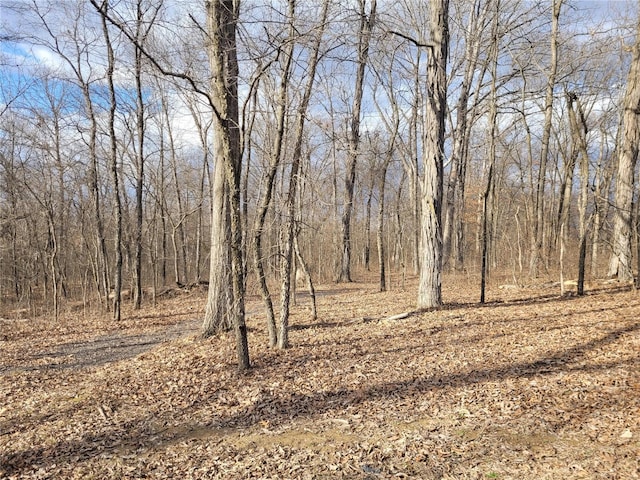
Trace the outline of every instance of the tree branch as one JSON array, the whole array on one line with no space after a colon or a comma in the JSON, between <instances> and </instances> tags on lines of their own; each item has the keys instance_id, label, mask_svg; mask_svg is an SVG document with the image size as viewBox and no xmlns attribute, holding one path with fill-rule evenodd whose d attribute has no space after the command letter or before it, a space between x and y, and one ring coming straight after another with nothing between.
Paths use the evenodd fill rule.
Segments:
<instances>
[{"instance_id":1,"label":"tree branch","mask_svg":"<svg viewBox=\"0 0 640 480\"><path fill-rule=\"evenodd\" d=\"M129 32L115 19L104 10L97 0L89 0L99 14L126 36L129 40L151 63L162 75L183 80L187 82L196 93L203 95L206 99L214 114L219 120L223 120L222 116L214 104L208 91L202 89L191 76L185 73L172 71L163 67L155 57Z\"/></svg>"},{"instance_id":2,"label":"tree branch","mask_svg":"<svg viewBox=\"0 0 640 480\"><path fill-rule=\"evenodd\" d=\"M423 48L427 48L432 50L434 48L434 44L432 43L423 43L403 33L392 30L389 30L386 32L397 36L414 44L415 46Z\"/></svg>"}]
</instances>

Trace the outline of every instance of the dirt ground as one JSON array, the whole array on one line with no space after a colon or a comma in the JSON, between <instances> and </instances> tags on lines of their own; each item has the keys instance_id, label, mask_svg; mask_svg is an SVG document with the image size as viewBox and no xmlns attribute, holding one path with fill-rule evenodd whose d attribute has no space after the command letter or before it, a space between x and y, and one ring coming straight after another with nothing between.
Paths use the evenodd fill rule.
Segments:
<instances>
[{"instance_id":1,"label":"dirt ground","mask_svg":"<svg viewBox=\"0 0 640 480\"><path fill-rule=\"evenodd\" d=\"M300 295L291 320L291 349L279 351L268 348L265 322L258 299L251 297L248 307L249 342L253 368L246 374L236 372L233 340L230 334L202 341L198 334L206 295L199 291L185 292L138 312L124 311L125 320L115 323L105 315L67 314L57 323L48 318L26 319L10 312L0 319L0 479L136 479L140 478L291 479L636 479L640 476L640 294L629 286L602 282L589 285L587 296L561 295L558 284L549 283L523 287L496 283L489 288L486 305L477 304L477 280L466 277L445 277L443 310L415 313L416 279L393 281L389 292L380 293L373 282L320 286L317 321L310 320L308 296ZM403 312L414 312L402 319L388 319Z\"/></svg>"}]
</instances>

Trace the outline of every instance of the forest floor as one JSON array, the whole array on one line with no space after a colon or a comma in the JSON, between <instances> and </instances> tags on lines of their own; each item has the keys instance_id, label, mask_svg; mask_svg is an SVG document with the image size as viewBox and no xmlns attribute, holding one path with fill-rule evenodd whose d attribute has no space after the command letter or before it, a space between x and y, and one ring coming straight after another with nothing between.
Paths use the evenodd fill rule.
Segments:
<instances>
[{"instance_id":1,"label":"forest floor","mask_svg":"<svg viewBox=\"0 0 640 480\"><path fill-rule=\"evenodd\" d=\"M9 312L0 321L0 479L135 479L139 478L198 479L375 479L398 478L441 479L640 479L640 293L625 285L593 283L584 297L560 296L559 286L549 283L532 286L490 285L485 306L477 303L477 282L466 277L446 277L443 289L446 306L438 311L414 312L401 320L388 318L415 308L416 278L381 294L373 282L320 286L317 320L310 320L308 296L300 295L291 319L291 348L283 352L268 348L264 316L258 298L251 298L247 307L252 370L238 374L232 335L203 340L198 335L206 293L189 290L138 312L125 310L125 319L117 323L107 317L69 312L57 322L47 318L24 319Z\"/></svg>"}]
</instances>

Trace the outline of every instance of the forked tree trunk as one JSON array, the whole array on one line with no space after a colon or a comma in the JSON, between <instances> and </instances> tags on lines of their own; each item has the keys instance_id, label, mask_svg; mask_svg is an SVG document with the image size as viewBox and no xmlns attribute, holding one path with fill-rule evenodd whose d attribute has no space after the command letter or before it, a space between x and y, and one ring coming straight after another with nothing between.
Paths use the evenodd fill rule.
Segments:
<instances>
[{"instance_id":1,"label":"forked tree trunk","mask_svg":"<svg viewBox=\"0 0 640 480\"><path fill-rule=\"evenodd\" d=\"M253 238L255 270L267 315L267 324L269 336L269 345L274 348L278 343L278 333L276 327L275 316L271 296L268 288L265 271L262 247L262 239L266 217L270 207L276 174L281 163L283 147L285 140L285 115L288 104L288 92L294 49L293 35L295 31L293 25L293 5L290 1L289 19L290 17L289 38L286 47L281 53L284 57L280 74L280 82L275 115L276 130L271 152L269 166L264 180L265 186L258 207L258 211L254 223L254 240Z\"/></svg>"},{"instance_id":2,"label":"forked tree trunk","mask_svg":"<svg viewBox=\"0 0 640 480\"><path fill-rule=\"evenodd\" d=\"M577 290L578 295L584 295L584 287L586 264L586 250L588 235L588 222L587 213L589 190L589 161L588 150L586 140L588 131L584 111L578 98L575 94L568 94L568 102L569 118L574 141L574 148L580 153L580 191L578 204L579 216L579 244ZM574 104L577 110L578 116L574 110Z\"/></svg>"},{"instance_id":3,"label":"forked tree trunk","mask_svg":"<svg viewBox=\"0 0 640 480\"><path fill-rule=\"evenodd\" d=\"M295 222L296 210L296 199L298 191L300 165L302 160L302 144L304 137L304 130L307 111L313 89L321 42L326 22L329 2L325 0L321 18L321 26L317 34L309 62L309 73L302 100L298 109L295 128L291 170L289 178L289 187L285 203L286 219L284 230L283 255L283 261L281 267L281 308L277 342L278 348L283 349L289 347L288 333L290 293L291 289L291 276L293 253L296 249L297 235ZM318 315L315 310L315 293L309 272L298 251L299 260L308 280L313 302L314 318ZM293 17L295 1L289 0L290 13Z\"/></svg>"}]
</instances>

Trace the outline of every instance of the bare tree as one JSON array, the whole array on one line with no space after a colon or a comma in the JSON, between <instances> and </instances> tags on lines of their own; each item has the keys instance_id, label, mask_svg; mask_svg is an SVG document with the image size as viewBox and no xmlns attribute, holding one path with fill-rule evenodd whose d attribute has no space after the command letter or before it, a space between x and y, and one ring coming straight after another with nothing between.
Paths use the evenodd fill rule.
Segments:
<instances>
[{"instance_id":1,"label":"bare tree","mask_svg":"<svg viewBox=\"0 0 640 480\"><path fill-rule=\"evenodd\" d=\"M580 101L575 93L569 92L567 95L567 105L569 116L570 126L575 150L580 156L579 169L580 175L580 189L578 205L579 215L579 243L578 264L577 295L584 295L584 286L586 266L586 257L588 234L588 225L591 219L587 217L587 211L590 187L589 170L589 157L587 143L587 139L588 129L584 110Z\"/></svg>"},{"instance_id":2,"label":"bare tree","mask_svg":"<svg viewBox=\"0 0 640 480\"><path fill-rule=\"evenodd\" d=\"M109 7L108 0L103 0L101 4L96 7L101 14L102 30L107 50L107 70L106 75L109 94L109 103L108 126L109 146L108 150L109 168L113 185L113 193L116 229L114 240L115 262L114 267L113 316L114 320L121 320L121 314L122 269L123 265L122 236L123 229L122 224L122 209L120 177L117 159L118 159L117 142L115 127L115 118L117 106L116 92L114 82L115 56L107 21Z\"/></svg>"},{"instance_id":3,"label":"bare tree","mask_svg":"<svg viewBox=\"0 0 640 480\"><path fill-rule=\"evenodd\" d=\"M465 49L464 58L465 66L462 80L459 88L460 92L455 108L456 125L452 132L453 142L451 161L443 210L443 264L448 265L452 253L455 257L454 265L457 270L463 269L464 261L464 232L463 219L469 143L477 102L470 107L474 76L478 75L478 83L483 82L484 72L478 74L477 70L480 59L481 48L484 41L482 33L487 30L488 14L492 2L487 0L475 0L470 6L469 22L464 30L465 38ZM476 92L480 91L481 86L477 85Z\"/></svg>"},{"instance_id":4,"label":"bare tree","mask_svg":"<svg viewBox=\"0 0 640 480\"><path fill-rule=\"evenodd\" d=\"M64 11L65 17L70 20L70 28L65 29L65 36L56 30L58 18L48 18L53 9L39 2L33 4L33 11L47 35L33 40L42 44L60 57L69 68L73 77L71 81L79 87L83 103L83 114L89 125L79 125L78 130L88 149L87 177L89 194L91 199L96 249L92 263L94 270L94 279L98 297L105 307L109 309L108 297L111 285L109 277L110 264L106 242L105 223L103 216L103 200L100 186L101 182L97 145L98 131L98 122L92 86L97 79L96 69L92 68L90 60L97 42L97 34L87 34L86 23L90 22L83 7L79 5L75 8Z\"/></svg>"},{"instance_id":5,"label":"bare tree","mask_svg":"<svg viewBox=\"0 0 640 480\"><path fill-rule=\"evenodd\" d=\"M545 225L545 195L547 168L552 123L554 94L558 64L558 52L559 18L563 0L552 0L552 24L550 44L551 52L550 64L547 79L544 113L544 121L542 134L540 159L536 187L534 225L531 239L532 243L530 266L530 274L536 277L539 262L542 254Z\"/></svg>"},{"instance_id":6,"label":"bare tree","mask_svg":"<svg viewBox=\"0 0 640 480\"><path fill-rule=\"evenodd\" d=\"M608 276L617 278L622 281L632 281L634 277L632 262L632 214L635 183L635 167L638 155L640 139L640 123L637 115L640 110L640 16L637 25L635 44L632 49L632 60L627 80L626 91L623 103L622 133L619 137L615 192L614 202L615 208L614 212L613 249L609 264Z\"/></svg>"},{"instance_id":7,"label":"bare tree","mask_svg":"<svg viewBox=\"0 0 640 480\"><path fill-rule=\"evenodd\" d=\"M280 80L275 101L275 131L272 146L270 150L269 163L264 180L264 189L258 205L258 211L254 221L253 238L255 269L267 315L267 323L270 346L275 347L278 343L278 336L273 305L267 283L264 265L262 241L266 217L271 203L275 178L281 162L285 140L286 116L288 104L288 92L293 61L294 39L295 29L294 25L295 3L290 1L288 5L287 17L289 22L287 31L287 35L282 48L278 48L279 57L282 57L279 75Z\"/></svg>"},{"instance_id":8,"label":"bare tree","mask_svg":"<svg viewBox=\"0 0 640 480\"><path fill-rule=\"evenodd\" d=\"M319 27L315 33L315 39L312 45L308 65L307 80L302 98L296 114L294 130L294 142L292 154L292 162L289 174L289 185L285 205L285 213L286 217L284 229L283 254L283 261L281 267L281 304L280 321L278 327L278 347L282 349L288 346L289 305L291 285L291 276L294 250L307 279L313 303L313 316L317 315L315 307L315 294L310 273L303 259L297 243L296 214L296 203L302 159L302 146L304 138L305 122L313 88L320 54L320 48L328 14L329 0L324 0L320 17ZM290 0L288 5L292 16L293 15L295 2Z\"/></svg>"},{"instance_id":9,"label":"bare tree","mask_svg":"<svg viewBox=\"0 0 640 480\"><path fill-rule=\"evenodd\" d=\"M236 339L238 365L241 370L249 369L250 364L245 317L245 290L242 245L242 225L240 213L241 150L240 137L238 94L238 68L236 44L236 31L239 4L234 0L213 0L206 2L207 11L208 51L211 73L211 102L214 109L214 125L216 161L221 164L227 190L230 233L232 301L231 317ZM221 194L225 192L221 189L213 193ZM216 275L216 271L212 270L211 275Z\"/></svg>"},{"instance_id":10,"label":"bare tree","mask_svg":"<svg viewBox=\"0 0 640 480\"><path fill-rule=\"evenodd\" d=\"M143 223L143 196L145 176L145 114L146 114L142 75L144 55L138 45L144 45L159 8L143 4L143 0L137 0L135 7L136 22L135 23L134 70L136 97L136 150L135 213L134 245L135 251L133 273L134 279L133 300L135 309L140 309L142 300L142 259L143 243L142 239ZM145 24L146 16L150 17Z\"/></svg>"},{"instance_id":11,"label":"bare tree","mask_svg":"<svg viewBox=\"0 0 640 480\"><path fill-rule=\"evenodd\" d=\"M345 186L342 217L341 216L342 242L341 259L337 282L351 282L351 219L353 211L353 202L356 173L356 167L359 151L361 113L365 76L372 30L375 23L377 5L376 0L372 0L368 15L366 11L366 0L359 0L360 27L358 34L358 52L355 90L353 98L349 132L349 147L346 172L345 173Z\"/></svg>"},{"instance_id":12,"label":"bare tree","mask_svg":"<svg viewBox=\"0 0 640 480\"><path fill-rule=\"evenodd\" d=\"M492 236L491 228L494 218L495 196L496 143L498 124L497 120L498 114L498 98L497 89L498 63L500 44L499 25L498 21L500 8L500 0L495 0L495 8L492 29L491 28L492 38L490 53L491 63L491 84L489 114L489 133L488 166L486 185L483 193L482 220L482 245L481 268L481 283L480 304L485 302L486 281L488 276L489 252Z\"/></svg>"},{"instance_id":13,"label":"bare tree","mask_svg":"<svg viewBox=\"0 0 640 480\"><path fill-rule=\"evenodd\" d=\"M448 17L449 13L449 0L437 0L431 4L429 29L430 33L429 55L427 69L427 98L425 102L425 123L429 126L424 133L424 150L423 155L424 173L421 186L421 201L422 205L420 271L417 303L419 308L430 308L442 306L441 276L442 272L442 223L443 167L447 80L446 75L449 35Z\"/></svg>"}]
</instances>

